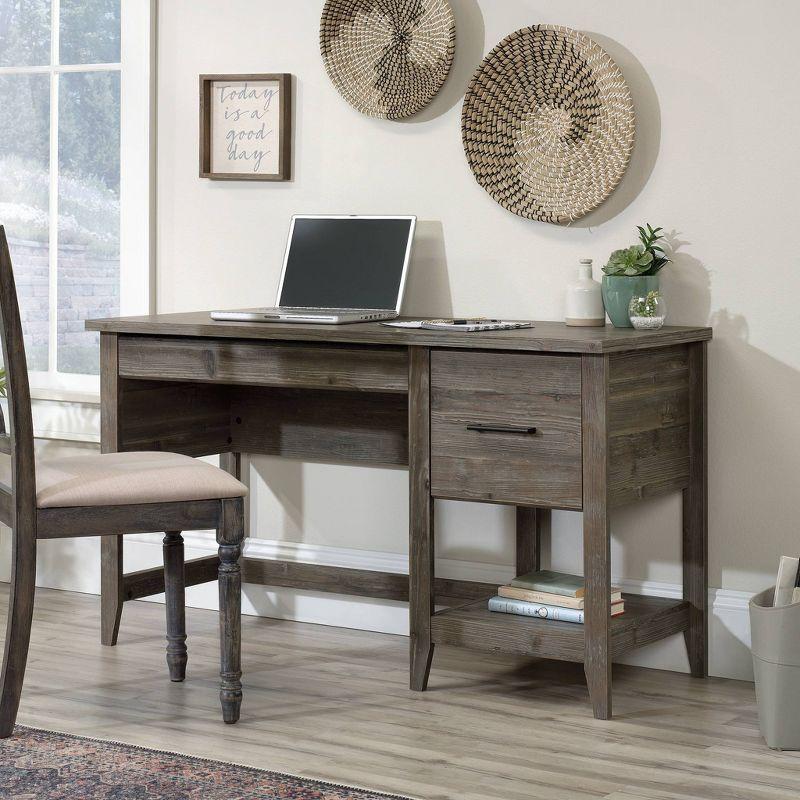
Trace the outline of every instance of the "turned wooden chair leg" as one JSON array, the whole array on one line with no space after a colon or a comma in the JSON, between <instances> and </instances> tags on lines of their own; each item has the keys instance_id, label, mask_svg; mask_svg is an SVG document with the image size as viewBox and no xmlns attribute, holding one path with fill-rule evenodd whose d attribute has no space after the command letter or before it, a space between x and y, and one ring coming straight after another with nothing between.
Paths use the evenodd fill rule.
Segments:
<instances>
[{"instance_id":1,"label":"turned wooden chair leg","mask_svg":"<svg viewBox=\"0 0 800 800\"><path fill-rule=\"evenodd\" d=\"M220 635L221 643L221 680L220 697L224 723L232 724L239 720L242 697L241 670L241 571L239 563L244 535L243 498L234 498L222 501L222 516L217 534L220 561L219 574Z\"/></svg>"},{"instance_id":2,"label":"turned wooden chair leg","mask_svg":"<svg viewBox=\"0 0 800 800\"><path fill-rule=\"evenodd\" d=\"M20 542L22 538L17 531L14 537L7 626L2 671L0 675L0 738L6 738L12 735L16 719L22 688L28 653L34 601L36 570L36 541L33 535L24 537L26 541Z\"/></svg>"},{"instance_id":3,"label":"turned wooden chair leg","mask_svg":"<svg viewBox=\"0 0 800 800\"><path fill-rule=\"evenodd\" d=\"M185 602L184 542L180 531L167 531L163 540L163 554L165 583L167 644L166 656L171 682L182 682L185 678L188 657L186 643Z\"/></svg>"}]
</instances>

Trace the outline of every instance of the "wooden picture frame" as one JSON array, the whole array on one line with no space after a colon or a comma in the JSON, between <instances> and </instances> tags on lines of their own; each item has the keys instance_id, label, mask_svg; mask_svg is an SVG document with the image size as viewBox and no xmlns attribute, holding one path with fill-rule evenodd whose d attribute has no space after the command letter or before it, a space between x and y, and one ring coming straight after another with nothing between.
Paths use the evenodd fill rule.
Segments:
<instances>
[{"instance_id":1,"label":"wooden picture frame","mask_svg":"<svg viewBox=\"0 0 800 800\"><path fill-rule=\"evenodd\" d=\"M291 181L292 137L292 76L288 73L271 74L205 74L199 76L200 108L199 129L199 174L202 179L226 180ZM221 129L226 129L227 144L219 141ZM274 101L276 94L278 103L276 108ZM266 141L269 145L268 150L263 146Z\"/></svg>"}]
</instances>

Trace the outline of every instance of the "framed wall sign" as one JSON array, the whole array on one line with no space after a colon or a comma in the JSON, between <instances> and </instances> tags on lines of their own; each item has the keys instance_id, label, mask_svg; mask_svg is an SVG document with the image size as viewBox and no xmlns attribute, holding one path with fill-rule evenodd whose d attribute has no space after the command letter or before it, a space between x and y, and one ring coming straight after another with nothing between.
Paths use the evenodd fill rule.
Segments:
<instances>
[{"instance_id":1,"label":"framed wall sign","mask_svg":"<svg viewBox=\"0 0 800 800\"><path fill-rule=\"evenodd\" d=\"M290 180L292 148L291 121L291 74L212 75L200 75L200 177L223 180L252 180L283 181Z\"/></svg>"}]
</instances>

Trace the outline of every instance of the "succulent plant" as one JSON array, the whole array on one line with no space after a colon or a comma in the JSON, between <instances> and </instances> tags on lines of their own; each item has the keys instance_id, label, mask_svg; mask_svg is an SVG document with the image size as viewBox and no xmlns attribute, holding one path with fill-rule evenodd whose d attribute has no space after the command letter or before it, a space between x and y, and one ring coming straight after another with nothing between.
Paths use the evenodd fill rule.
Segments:
<instances>
[{"instance_id":1,"label":"succulent plant","mask_svg":"<svg viewBox=\"0 0 800 800\"><path fill-rule=\"evenodd\" d=\"M612 252L608 262L602 269L605 274L611 276L625 276L630 277L655 275L671 260L666 257L663 247L658 243L664 239L661 227L654 228L646 222L645 226L636 226L639 234L640 243Z\"/></svg>"},{"instance_id":2,"label":"succulent plant","mask_svg":"<svg viewBox=\"0 0 800 800\"><path fill-rule=\"evenodd\" d=\"M631 316L646 317L655 317L659 312L658 302L662 294L658 291L649 291L645 297L632 298L629 309Z\"/></svg>"},{"instance_id":3,"label":"succulent plant","mask_svg":"<svg viewBox=\"0 0 800 800\"><path fill-rule=\"evenodd\" d=\"M6 372L5 368L0 367L0 397L7 397L7 383Z\"/></svg>"},{"instance_id":4,"label":"succulent plant","mask_svg":"<svg viewBox=\"0 0 800 800\"><path fill-rule=\"evenodd\" d=\"M657 242L665 238L661 233L663 227L653 228L647 222L644 227L637 226L641 243L645 250L651 253L653 257L651 268L647 274L654 275L664 266L670 262L670 259L666 257L663 247Z\"/></svg>"},{"instance_id":5,"label":"succulent plant","mask_svg":"<svg viewBox=\"0 0 800 800\"><path fill-rule=\"evenodd\" d=\"M653 254L646 250L643 245L633 245L627 248L613 251L608 262L603 268L603 272L608 275L629 276L638 276L647 274L653 262Z\"/></svg>"}]
</instances>

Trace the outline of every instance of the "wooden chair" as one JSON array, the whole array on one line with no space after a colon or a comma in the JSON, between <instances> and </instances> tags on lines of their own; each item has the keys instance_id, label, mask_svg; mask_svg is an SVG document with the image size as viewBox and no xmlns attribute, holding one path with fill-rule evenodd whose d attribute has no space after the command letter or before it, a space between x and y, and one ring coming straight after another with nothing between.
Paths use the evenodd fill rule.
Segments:
<instances>
[{"instance_id":1,"label":"wooden chair","mask_svg":"<svg viewBox=\"0 0 800 800\"><path fill-rule=\"evenodd\" d=\"M220 555L219 578L221 647L221 704L225 723L238 721L241 702L240 634L241 580L239 560L244 532L243 501L247 488L229 474L206 463L179 454L131 452L53 459L36 463L26 360L12 266L4 229L0 225L0 335L8 385L8 434L0 414L0 520L12 528L12 565L7 628L0 686L0 739L11 735L16 719L29 646L35 586L37 540L57 538L165 531L164 554L167 620L167 660L171 681L183 681L186 667L183 540L181 530L216 528Z\"/></svg>"}]
</instances>

